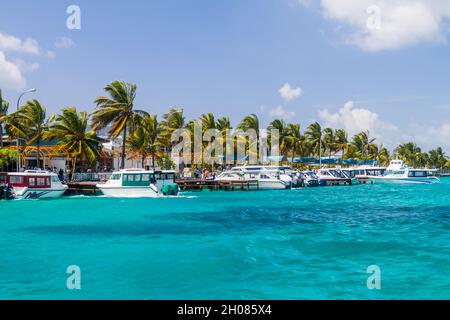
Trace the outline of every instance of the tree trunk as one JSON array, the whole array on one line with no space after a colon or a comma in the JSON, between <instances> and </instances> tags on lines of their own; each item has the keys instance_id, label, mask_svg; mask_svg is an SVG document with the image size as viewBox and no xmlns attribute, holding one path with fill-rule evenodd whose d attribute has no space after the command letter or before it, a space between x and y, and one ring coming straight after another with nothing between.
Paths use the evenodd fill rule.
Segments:
<instances>
[{"instance_id":1,"label":"tree trunk","mask_svg":"<svg viewBox=\"0 0 450 320\"><path fill-rule=\"evenodd\" d=\"M153 152L152 157L152 166L154 172L155 170L155 155Z\"/></svg>"},{"instance_id":2,"label":"tree trunk","mask_svg":"<svg viewBox=\"0 0 450 320\"><path fill-rule=\"evenodd\" d=\"M40 169L40 162L39 164L40 160L39 154L40 150L40 139L38 139L37 142L37 168Z\"/></svg>"},{"instance_id":3,"label":"tree trunk","mask_svg":"<svg viewBox=\"0 0 450 320\"><path fill-rule=\"evenodd\" d=\"M146 169L144 168L145 162L145 156L142 156L141 165L142 169Z\"/></svg>"},{"instance_id":4,"label":"tree trunk","mask_svg":"<svg viewBox=\"0 0 450 320\"><path fill-rule=\"evenodd\" d=\"M121 168L122 170L125 169L125 157L126 147L127 129L127 124L126 122L123 131L123 141L122 146L121 163Z\"/></svg>"},{"instance_id":5,"label":"tree trunk","mask_svg":"<svg viewBox=\"0 0 450 320\"><path fill-rule=\"evenodd\" d=\"M75 175L76 162L77 158L75 158L77 157L73 158L72 163L72 176L70 180L73 181L74 181Z\"/></svg>"}]
</instances>

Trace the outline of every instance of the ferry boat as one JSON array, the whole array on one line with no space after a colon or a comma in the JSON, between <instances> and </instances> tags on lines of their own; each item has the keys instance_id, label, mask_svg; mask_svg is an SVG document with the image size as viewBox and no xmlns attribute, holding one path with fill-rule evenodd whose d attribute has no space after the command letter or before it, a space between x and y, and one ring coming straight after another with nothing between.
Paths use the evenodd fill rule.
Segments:
<instances>
[{"instance_id":1,"label":"ferry boat","mask_svg":"<svg viewBox=\"0 0 450 320\"><path fill-rule=\"evenodd\" d=\"M68 188L69 187L61 182L57 174L51 172L40 170L27 170L27 171L15 173L8 173L6 177L6 186L12 188L12 194L14 198L19 200L38 199L44 199L59 198L65 193Z\"/></svg>"},{"instance_id":2,"label":"ferry boat","mask_svg":"<svg viewBox=\"0 0 450 320\"><path fill-rule=\"evenodd\" d=\"M163 196L175 196L179 193L178 186L175 182L176 172L171 170L155 171L149 171L138 169L126 169L117 172L113 172L109 180L103 184L97 184L97 188L107 197L127 198L143 198Z\"/></svg>"},{"instance_id":3,"label":"ferry boat","mask_svg":"<svg viewBox=\"0 0 450 320\"><path fill-rule=\"evenodd\" d=\"M238 166L240 167L235 167L228 171L224 172L215 178L216 181L258 181L258 185L253 187L253 188L261 190L279 190L290 189L292 185L292 176L282 172L279 167L269 166Z\"/></svg>"},{"instance_id":4,"label":"ferry boat","mask_svg":"<svg viewBox=\"0 0 450 320\"><path fill-rule=\"evenodd\" d=\"M370 179L379 182L404 183L434 184L441 182L437 174L437 170L427 169L414 169L406 166L402 160L392 160L389 166L384 174L380 176L371 176Z\"/></svg>"},{"instance_id":5,"label":"ferry boat","mask_svg":"<svg viewBox=\"0 0 450 320\"><path fill-rule=\"evenodd\" d=\"M328 185L339 184L356 185L359 184L359 180L357 178L351 177L345 172L340 169L321 168L323 169L318 170L317 175L318 176L320 185L324 186Z\"/></svg>"},{"instance_id":6,"label":"ferry boat","mask_svg":"<svg viewBox=\"0 0 450 320\"><path fill-rule=\"evenodd\" d=\"M373 177L375 178L380 177L384 175L386 171L386 167L368 166L359 166L361 167L357 167L342 169L342 171L343 171L352 178L363 179L369 179Z\"/></svg>"}]
</instances>

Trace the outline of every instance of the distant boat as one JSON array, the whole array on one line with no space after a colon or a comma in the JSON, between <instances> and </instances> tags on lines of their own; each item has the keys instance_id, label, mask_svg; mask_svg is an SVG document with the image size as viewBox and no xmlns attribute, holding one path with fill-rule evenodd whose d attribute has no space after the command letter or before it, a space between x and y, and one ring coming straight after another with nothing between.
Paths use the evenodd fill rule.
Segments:
<instances>
[{"instance_id":1,"label":"distant boat","mask_svg":"<svg viewBox=\"0 0 450 320\"><path fill-rule=\"evenodd\" d=\"M341 169L352 178L363 179L369 179L373 177L375 178L380 177L384 175L386 171L386 167L371 166L367 165L366 166L362 166L349 168Z\"/></svg>"},{"instance_id":2,"label":"distant boat","mask_svg":"<svg viewBox=\"0 0 450 320\"><path fill-rule=\"evenodd\" d=\"M242 181L249 180L258 181L258 185L256 188L260 190L279 190L290 189L292 185L292 177L284 171L281 167L273 166L239 166L224 172L215 178L216 181Z\"/></svg>"},{"instance_id":3,"label":"distant boat","mask_svg":"<svg viewBox=\"0 0 450 320\"><path fill-rule=\"evenodd\" d=\"M392 160L389 166L384 174L380 176L371 176L370 179L379 182L404 183L434 184L440 183L440 179L437 175L437 170L427 169L414 169L406 166L402 160Z\"/></svg>"},{"instance_id":4,"label":"distant boat","mask_svg":"<svg viewBox=\"0 0 450 320\"><path fill-rule=\"evenodd\" d=\"M320 185L318 176L316 175L314 171L303 171L299 173L300 178L303 180L305 188L306 187L316 187Z\"/></svg>"},{"instance_id":5,"label":"distant boat","mask_svg":"<svg viewBox=\"0 0 450 320\"><path fill-rule=\"evenodd\" d=\"M126 198L151 198L161 196L174 196L178 194L178 186L175 182L175 171L170 170L156 171L149 171L137 169L126 169L117 172L113 172L109 180L103 184L97 184L97 188L107 197Z\"/></svg>"},{"instance_id":6,"label":"distant boat","mask_svg":"<svg viewBox=\"0 0 450 320\"><path fill-rule=\"evenodd\" d=\"M359 184L359 180L353 177L351 177L345 172L340 169L323 168L319 170L318 169L317 176L319 179L321 185L340 184L355 185Z\"/></svg>"},{"instance_id":7,"label":"distant boat","mask_svg":"<svg viewBox=\"0 0 450 320\"><path fill-rule=\"evenodd\" d=\"M57 174L51 172L40 170L28 170L24 172L12 173L8 173L6 177L6 185L13 188L13 194L14 198L19 200L38 199L45 199L58 198L62 196L69 187L61 182Z\"/></svg>"}]
</instances>

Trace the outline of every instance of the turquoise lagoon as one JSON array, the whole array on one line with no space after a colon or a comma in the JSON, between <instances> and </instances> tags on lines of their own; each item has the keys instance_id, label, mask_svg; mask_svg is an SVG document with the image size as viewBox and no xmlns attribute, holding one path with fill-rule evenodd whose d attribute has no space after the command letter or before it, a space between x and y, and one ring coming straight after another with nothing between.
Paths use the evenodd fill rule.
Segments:
<instances>
[{"instance_id":1,"label":"turquoise lagoon","mask_svg":"<svg viewBox=\"0 0 450 320\"><path fill-rule=\"evenodd\" d=\"M187 193L178 198L154 199L111 199L100 197L77 197L51 201L26 201L0 202L0 299L446 299L450 298L450 180L444 180L441 185L369 185L266 192L211 192ZM81 267L81 290L68 290L66 286L66 269L70 264ZM373 291L367 289L367 268L371 265L381 266L382 290Z\"/></svg>"}]
</instances>

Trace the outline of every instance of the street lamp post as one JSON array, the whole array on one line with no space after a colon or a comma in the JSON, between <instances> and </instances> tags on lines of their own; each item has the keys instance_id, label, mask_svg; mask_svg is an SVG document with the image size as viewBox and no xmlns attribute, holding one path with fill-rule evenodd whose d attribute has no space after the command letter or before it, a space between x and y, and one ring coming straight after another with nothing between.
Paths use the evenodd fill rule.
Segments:
<instances>
[{"instance_id":1,"label":"street lamp post","mask_svg":"<svg viewBox=\"0 0 450 320\"><path fill-rule=\"evenodd\" d=\"M16 149L18 154L17 165L17 172L19 172L21 167L21 156L19 152L19 142L20 140L18 136L16 139ZM19 97L17 101L17 112L19 109L20 105L20 101L23 96L29 93L33 93L37 92L37 89L33 88L23 92Z\"/></svg>"}]
</instances>

